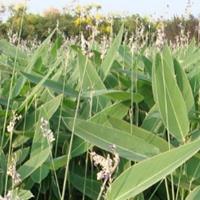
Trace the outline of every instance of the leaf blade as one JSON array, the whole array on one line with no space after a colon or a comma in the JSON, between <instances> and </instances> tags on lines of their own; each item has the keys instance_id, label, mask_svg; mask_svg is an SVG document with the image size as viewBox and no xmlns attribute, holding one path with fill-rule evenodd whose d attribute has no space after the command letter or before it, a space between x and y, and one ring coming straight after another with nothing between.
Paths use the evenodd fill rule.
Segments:
<instances>
[{"instance_id":1,"label":"leaf blade","mask_svg":"<svg viewBox=\"0 0 200 200\"><path fill-rule=\"evenodd\" d=\"M149 159L143 161L129 168L116 179L111 185L109 191L108 189L107 198L109 200L121 200L126 199L131 197L135 197L135 196L154 184L171 173L199 151L200 147L200 140L184 145L170 151L160 154Z\"/></svg>"}]
</instances>

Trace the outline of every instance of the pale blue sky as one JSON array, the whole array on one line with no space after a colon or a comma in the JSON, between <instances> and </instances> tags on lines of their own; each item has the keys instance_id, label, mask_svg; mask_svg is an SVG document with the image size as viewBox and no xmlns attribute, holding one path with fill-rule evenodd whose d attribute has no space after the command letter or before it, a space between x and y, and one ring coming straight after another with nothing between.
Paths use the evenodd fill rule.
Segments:
<instances>
[{"instance_id":1,"label":"pale blue sky","mask_svg":"<svg viewBox=\"0 0 200 200\"><path fill-rule=\"evenodd\" d=\"M97 3L101 4L103 9L103 12L107 13L108 12L114 12L127 13L131 14L138 13L142 15L151 15L155 17L163 16L168 18L174 15L180 15L184 14L185 8L188 0L79 0L75 2L79 2L80 4ZM29 10L34 12L38 12L40 13L49 7L56 7L61 9L62 8L71 2L70 0L29 0ZM192 13L196 16L200 16L200 0L191 0L193 4L192 7ZM5 1L18 2L21 0L0 0L1 1ZM169 9L168 10L167 5L170 5Z\"/></svg>"}]
</instances>

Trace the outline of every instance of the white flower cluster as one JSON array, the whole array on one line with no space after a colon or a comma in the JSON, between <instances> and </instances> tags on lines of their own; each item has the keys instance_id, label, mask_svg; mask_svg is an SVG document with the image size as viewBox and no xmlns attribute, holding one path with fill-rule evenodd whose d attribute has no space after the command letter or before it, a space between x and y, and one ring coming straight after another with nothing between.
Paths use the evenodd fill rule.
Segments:
<instances>
[{"instance_id":1,"label":"white flower cluster","mask_svg":"<svg viewBox=\"0 0 200 200\"><path fill-rule=\"evenodd\" d=\"M43 118L41 118L41 123L40 127L42 132L43 137L47 138L48 142L50 143L54 141L55 139L53 133L51 129L49 129L49 122Z\"/></svg>"},{"instance_id":2,"label":"white flower cluster","mask_svg":"<svg viewBox=\"0 0 200 200\"><path fill-rule=\"evenodd\" d=\"M83 54L86 55L90 58L93 56L93 52L91 52L90 42L87 41L84 36L82 32L81 34L81 49Z\"/></svg>"},{"instance_id":3,"label":"white flower cluster","mask_svg":"<svg viewBox=\"0 0 200 200\"><path fill-rule=\"evenodd\" d=\"M17 121L18 121L23 117L20 115L18 115L13 112L13 117L11 121L10 121L8 126L7 127L7 131L10 133L12 133L14 129L14 127Z\"/></svg>"},{"instance_id":4,"label":"white flower cluster","mask_svg":"<svg viewBox=\"0 0 200 200\"><path fill-rule=\"evenodd\" d=\"M103 37L100 49L101 53L101 56L100 56L102 60L103 60L107 52L107 50L109 47L109 42L106 37L107 36L103 36Z\"/></svg>"},{"instance_id":5,"label":"white flower cluster","mask_svg":"<svg viewBox=\"0 0 200 200\"><path fill-rule=\"evenodd\" d=\"M158 49L162 49L163 45L164 47L165 41L165 32L164 25L162 24L160 25L162 26L157 29L157 34L156 43L155 44Z\"/></svg>"},{"instance_id":6,"label":"white flower cluster","mask_svg":"<svg viewBox=\"0 0 200 200\"><path fill-rule=\"evenodd\" d=\"M0 200L20 200L20 198L18 196L14 195L12 191L8 191L8 192L4 197L0 196Z\"/></svg>"},{"instance_id":7,"label":"white flower cluster","mask_svg":"<svg viewBox=\"0 0 200 200\"><path fill-rule=\"evenodd\" d=\"M112 148L113 154L114 154L113 159L111 159L109 153L105 159L104 157L97 154L98 153L92 152L90 153L91 159L92 160L94 161L94 165L96 166L100 166L101 170L101 171L97 173L97 180L102 180L111 182L112 175L116 169L118 165L120 160L119 157L118 153L116 153L114 144Z\"/></svg>"},{"instance_id":8,"label":"white flower cluster","mask_svg":"<svg viewBox=\"0 0 200 200\"><path fill-rule=\"evenodd\" d=\"M7 175L11 176L13 184L16 185L20 184L21 183L21 179L20 175L16 170L16 160L12 157L7 170Z\"/></svg>"}]
</instances>

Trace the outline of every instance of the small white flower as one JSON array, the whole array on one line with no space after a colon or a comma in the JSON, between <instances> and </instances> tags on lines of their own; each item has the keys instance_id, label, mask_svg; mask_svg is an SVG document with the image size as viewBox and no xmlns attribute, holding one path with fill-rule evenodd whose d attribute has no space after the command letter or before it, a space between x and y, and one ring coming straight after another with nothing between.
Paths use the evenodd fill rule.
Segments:
<instances>
[{"instance_id":1,"label":"small white flower","mask_svg":"<svg viewBox=\"0 0 200 200\"><path fill-rule=\"evenodd\" d=\"M20 199L15 193L14 195L12 191L8 191L8 192L4 197L0 196L0 200L20 200Z\"/></svg>"},{"instance_id":2,"label":"small white flower","mask_svg":"<svg viewBox=\"0 0 200 200\"><path fill-rule=\"evenodd\" d=\"M7 127L7 131L10 133L12 133L14 130L15 125L17 121L18 121L23 117L20 115L18 115L13 112L13 117L11 121L10 121L8 126Z\"/></svg>"},{"instance_id":3,"label":"small white flower","mask_svg":"<svg viewBox=\"0 0 200 200\"><path fill-rule=\"evenodd\" d=\"M97 173L97 180L105 180L111 182L112 175L116 169L119 163L119 156L117 152L116 154L116 146L114 145L113 144L110 148L114 155L112 160L109 155L108 153L107 158L103 158L105 157L99 155L94 152L92 152L90 153L91 159L92 160L94 161L94 165L96 166L100 166L101 170L101 171Z\"/></svg>"},{"instance_id":4,"label":"small white flower","mask_svg":"<svg viewBox=\"0 0 200 200\"><path fill-rule=\"evenodd\" d=\"M55 140L53 133L51 129L49 129L49 122L43 118L41 118L41 123L40 127L42 132L43 137L47 138L48 142L51 143Z\"/></svg>"},{"instance_id":5,"label":"small white flower","mask_svg":"<svg viewBox=\"0 0 200 200\"><path fill-rule=\"evenodd\" d=\"M7 170L7 175L11 176L13 184L16 185L20 184L21 182L21 178L20 174L16 171L16 160L12 157Z\"/></svg>"}]
</instances>

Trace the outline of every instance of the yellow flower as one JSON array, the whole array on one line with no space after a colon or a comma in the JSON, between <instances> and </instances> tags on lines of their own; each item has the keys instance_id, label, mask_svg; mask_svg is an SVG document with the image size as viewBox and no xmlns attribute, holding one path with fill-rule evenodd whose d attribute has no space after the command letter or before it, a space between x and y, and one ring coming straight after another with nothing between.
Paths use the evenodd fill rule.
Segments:
<instances>
[{"instance_id":1,"label":"yellow flower","mask_svg":"<svg viewBox=\"0 0 200 200\"><path fill-rule=\"evenodd\" d=\"M81 24L81 19L79 18L77 18L74 22L76 26L82 25Z\"/></svg>"},{"instance_id":2,"label":"yellow flower","mask_svg":"<svg viewBox=\"0 0 200 200\"><path fill-rule=\"evenodd\" d=\"M91 25L92 23L92 19L90 17L86 17L84 22L86 23L84 24Z\"/></svg>"},{"instance_id":3,"label":"yellow flower","mask_svg":"<svg viewBox=\"0 0 200 200\"><path fill-rule=\"evenodd\" d=\"M160 29L164 27L166 25L162 22L159 22L158 24L157 22L156 29Z\"/></svg>"},{"instance_id":4,"label":"yellow flower","mask_svg":"<svg viewBox=\"0 0 200 200\"><path fill-rule=\"evenodd\" d=\"M98 21L102 19L104 17L102 15L98 14L96 14L95 17L96 20Z\"/></svg>"},{"instance_id":5,"label":"yellow flower","mask_svg":"<svg viewBox=\"0 0 200 200\"><path fill-rule=\"evenodd\" d=\"M111 26L106 26L104 31L106 32L104 33L110 33L111 31Z\"/></svg>"}]
</instances>

